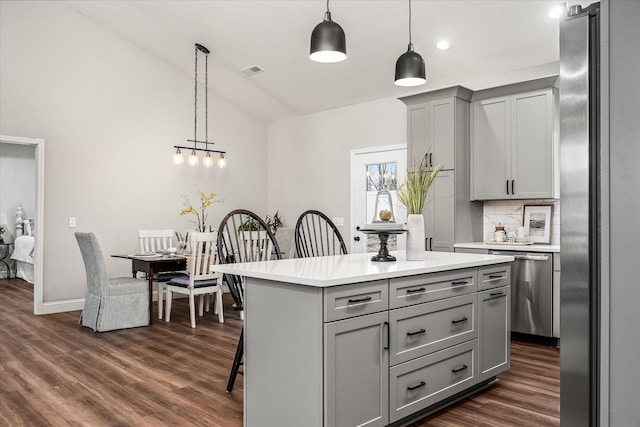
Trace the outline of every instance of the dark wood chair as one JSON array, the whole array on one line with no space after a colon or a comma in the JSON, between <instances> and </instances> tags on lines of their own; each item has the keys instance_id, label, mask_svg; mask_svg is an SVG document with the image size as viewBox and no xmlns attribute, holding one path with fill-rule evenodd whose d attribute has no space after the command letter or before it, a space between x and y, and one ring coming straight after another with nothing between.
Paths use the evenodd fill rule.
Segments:
<instances>
[{"instance_id":1,"label":"dark wood chair","mask_svg":"<svg viewBox=\"0 0 640 427\"><path fill-rule=\"evenodd\" d=\"M263 261L281 258L280 248L274 235L263 219L252 212L247 210L234 210L226 215L218 228L217 246L218 262L222 264L244 262ZM240 276L225 273L224 277L234 301L233 309L241 312L241 318L243 318L244 296L243 287L244 279ZM241 333L226 390L229 394L232 391L237 375L242 373L239 368L243 363L243 329Z\"/></svg>"},{"instance_id":2,"label":"dark wood chair","mask_svg":"<svg viewBox=\"0 0 640 427\"><path fill-rule=\"evenodd\" d=\"M315 210L307 210L300 215L295 226L294 237L296 252L298 258L334 255L347 254L347 250L343 239L339 231L331 219L322 212Z\"/></svg>"}]
</instances>

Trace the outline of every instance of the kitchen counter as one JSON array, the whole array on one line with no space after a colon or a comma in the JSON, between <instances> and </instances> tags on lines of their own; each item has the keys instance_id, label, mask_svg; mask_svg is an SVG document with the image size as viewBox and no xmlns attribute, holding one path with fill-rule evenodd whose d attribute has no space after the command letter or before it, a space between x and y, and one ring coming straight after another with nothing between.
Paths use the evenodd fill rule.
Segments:
<instances>
[{"instance_id":1,"label":"kitchen counter","mask_svg":"<svg viewBox=\"0 0 640 427\"><path fill-rule=\"evenodd\" d=\"M372 262L373 253L215 265L215 271L244 276L244 426L327 427L366 425L381 427L403 425L451 403L450 398L477 392L495 383L497 374L509 368L509 316L511 256L459 253L427 252L425 261L407 261L405 251L397 251L397 262Z\"/></svg>"},{"instance_id":2,"label":"kitchen counter","mask_svg":"<svg viewBox=\"0 0 640 427\"><path fill-rule=\"evenodd\" d=\"M255 278L322 288L359 282L393 278L503 263L514 261L513 257L506 256L469 254L428 251L424 261L407 261L405 251L399 251L393 253L397 258L397 262L375 262L371 261L372 254L353 254L321 257L288 259L260 262L215 265L215 271Z\"/></svg>"},{"instance_id":3,"label":"kitchen counter","mask_svg":"<svg viewBox=\"0 0 640 427\"><path fill-rule=\"evenodd\" d=\"M468 243L459 243L454 245L454 248L476 249L487 250L506 250L511 251L534 252L543 252L560 253L560 245L538 244L525 245L509 244L498 244L479 242L470 242Z\"/></svg>"}]
</instances>

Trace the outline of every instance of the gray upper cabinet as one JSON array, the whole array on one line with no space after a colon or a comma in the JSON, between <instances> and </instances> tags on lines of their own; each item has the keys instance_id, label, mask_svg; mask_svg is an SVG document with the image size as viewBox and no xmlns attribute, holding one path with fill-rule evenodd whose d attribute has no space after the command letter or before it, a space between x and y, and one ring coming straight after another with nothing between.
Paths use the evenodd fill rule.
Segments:
<instances>
[{"instance_id":1,"label":"gray upper cabinet","mask_svg":"<svg viewBox=\"0 0 640 427\"><path fill-rule=\"evenodd\" d=\"M465 241L476 241L482 239L482 205L469 202L469 115L471 91L460 86L450 88L411 96L400 99L407 105L408 165L418 164L425 158L429 167L434 167L438 164L443 164L443 169L438 175L429 192L424 211L426 240L425 245L426 250L453 251L454 243Z\"/></svg>"},{"instance_id":2,"label":"gray upper cabinet","mask_svg":"<svg viewBox=\"0 0 640 427\"><path fill-rule=\"evenodd\" d=\"M557 170L559 165L557 151L557 91L553 87L525 92L476 100L472 103L471 120L471 200L554 198L558 196Z\"/></svg>"},{"instance_id":3,"label":"gray upper cabinet","mask_svg":"<svg viewBox=\"0 0 640 427\"><path fill-rule=\"evenodd\" d=\"M452 170L456 168L456 162L464 161L464 151L468 151L468 119L469 102L471 95L471 91L463 87L459 86L432 92L412 96L400 99L408 106L408 165L419 164L425 157L428 166L434 167L441 162L444 170Z\"/></svg>"}]
</instances>

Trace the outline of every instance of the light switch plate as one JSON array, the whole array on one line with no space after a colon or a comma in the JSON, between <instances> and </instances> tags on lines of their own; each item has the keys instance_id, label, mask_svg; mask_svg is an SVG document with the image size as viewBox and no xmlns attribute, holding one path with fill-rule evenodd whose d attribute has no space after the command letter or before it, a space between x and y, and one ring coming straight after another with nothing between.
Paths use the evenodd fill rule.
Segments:
<instances>
[{"instance_id":1,"label":"light switch plate","mask_svg":"<svg viewBox=\"0 0 640 427\"><path fill-rule=\"evenodd\" d=\"M71 228L75 228L76 226L76 217L69 217L68 222L68 227Z\"/></svg>"}]
</instances>

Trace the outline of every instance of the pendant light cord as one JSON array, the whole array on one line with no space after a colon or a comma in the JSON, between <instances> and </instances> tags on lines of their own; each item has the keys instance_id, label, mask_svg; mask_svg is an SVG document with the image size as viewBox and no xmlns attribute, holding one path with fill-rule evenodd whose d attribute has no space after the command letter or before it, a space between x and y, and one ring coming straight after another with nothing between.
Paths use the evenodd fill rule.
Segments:
<instances>
[{"instance_id":1,"label":"pendant light cord","mask_svg":"<svg viewBox=\"0 0 640 427\"><path fill-rule=\"evenodd\" d=\"M410 48L412 46L412 42L411 33L412 33L411 26L412 19L411 14L412 11L411 6L411 0L409 0L409 26L408 24L409 32L409 44Z\"/></svg>"},{"instance_id":2,"label":"pendant light cord","mask_svg":"<svg viewBox=\"0 0 640 427\"><path fill-rule=\"evenodd\" d=\"M196 45L195 51L194 88L194 141L197 141L197 109L198 75L198 46ZM205 52L205 143L209 144L208 143L208 53Z\"/></svg>"},{"instance_id":3,"label":"pendant light cord","mask_svg":"<svg viewBox=\"0 0 640 427\"><path fill-rule=\"evenodd\" d=\"M207 149L208 147L208 54L205 54L205 141L207 145Z\"/></svg>"},{"instance_id":4,"label":"pendant light cord","mask_svg":"<svg viewBox=\"0 0 640 427\"><path fill-rule=\"evenodd\" d=\"M195 48L195 53L194 82L194 95L195 93L194 102L194 148L195 146L195 141L197 141L197 88L198 56L198 49L197 44Z\"/></svg>"}]
</instances>

